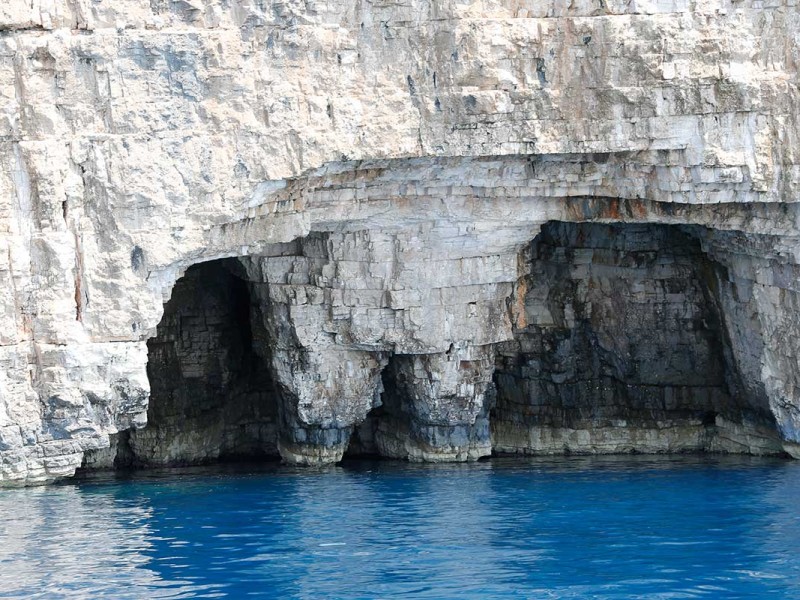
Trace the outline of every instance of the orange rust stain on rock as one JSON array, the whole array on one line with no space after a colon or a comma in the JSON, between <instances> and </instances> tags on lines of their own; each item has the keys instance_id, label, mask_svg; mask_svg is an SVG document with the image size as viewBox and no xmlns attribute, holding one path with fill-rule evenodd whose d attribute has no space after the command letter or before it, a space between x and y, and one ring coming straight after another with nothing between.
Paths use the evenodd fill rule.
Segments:
<instances>
[{"instance_id":1,"label":"orange rust stain on rock","mask_svg":"<svg viewBox=\"0 0 800 600\"><path fill-rule=\"evenodd\" d=\"M619 200L613 198L608 204L605 208L604 218L609 218L619 220L622 218L620 211Z\"/></svg>"},{"instance_id":2,"label":"orange rust stain on rock","mask_svg":"<svg viewBox=\"0 0 800 600\"><path fill-rule=\"evenodd\" d=\"M639 199L635 199L630 201L631 205L631 211L632 215L638 219L643 219L647 216L648 210L645 202Z\"/></svg>"},{"instance_id":3,"label":"orange rust stain on rock","mask_svg":"<svg viewBox=\"0 0 800 600\"><path fill-rule=\"evenodd\" d=\"M527 294L528 288L526 280L523 276L518 281L515 292L515 301L513 319L516 328L523 329L527 327L527 322L525 310L525 297Z\"/></svg>"}]
</instances>

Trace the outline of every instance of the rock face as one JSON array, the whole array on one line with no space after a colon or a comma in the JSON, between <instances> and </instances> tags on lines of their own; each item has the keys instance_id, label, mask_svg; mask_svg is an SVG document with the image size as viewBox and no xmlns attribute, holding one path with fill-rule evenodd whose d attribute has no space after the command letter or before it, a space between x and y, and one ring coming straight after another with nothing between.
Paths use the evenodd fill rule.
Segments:
<instances>
[{"instance_id":1,"label":"rock face","mask_svg":"<svg viewBox=\"0 0 800 600\"><path fill-rule=\"evenodd\" d=\"M35 483L71 475L79 465L192 463L224 456L278 455L300 464L336 461L348 450L417 460L471 460L492 452L588 452L702 450L800 455L800 298L798 64L800 9L794 0L542 0L370 2L205 0L165 1L12 0L0 6L0 225L3 231L0 266L0 483Z\"/></svg>"},{"instance_id":2,"label":"rock face","mask_svg":"<svg viewBox=\"0 0 800 600\"><path fill-rule=\"evenodd\" d=\"M555 222L547 223L530 248L526 259L527 273L517 293L523 294L525 326L517 329L513 341L498 345L502 360L497 371L497 404L492 421L497 451L544 453L596 451L607 452L671 452L705 450L775 453L781 450L766 397L755 381L747 391L736 355L743 353L742 340L731 338L724 324L726 306L720 296L720 281L728 278L726 270L703 253L698 238L704 234L694 226L576 224ZM752 326L744 318L735 325L737 329Z\"/></svg>"}]
</instances>

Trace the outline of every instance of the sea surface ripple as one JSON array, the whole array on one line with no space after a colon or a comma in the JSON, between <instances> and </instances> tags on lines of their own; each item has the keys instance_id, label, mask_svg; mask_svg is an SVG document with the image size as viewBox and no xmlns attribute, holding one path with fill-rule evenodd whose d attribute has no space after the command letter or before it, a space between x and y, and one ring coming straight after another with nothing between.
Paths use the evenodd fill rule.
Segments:
<instances>
[{"instance_id":1,"label":"sea surface ripple","mask_svg":"<svg viewBox=\"0 0 800 600\"><path fill-rule=\"evenodd\" d=\"M243 466L159 471L123 476L94 476L49 487L0 490L0 597L9 598L423 598L800 598L800 463L780 460L710 457L571 457L546 459L497 459L468 465L416 465L386 462L354 462L318 470L301 470L278 466Z\"/></svg>"}]
</instances>

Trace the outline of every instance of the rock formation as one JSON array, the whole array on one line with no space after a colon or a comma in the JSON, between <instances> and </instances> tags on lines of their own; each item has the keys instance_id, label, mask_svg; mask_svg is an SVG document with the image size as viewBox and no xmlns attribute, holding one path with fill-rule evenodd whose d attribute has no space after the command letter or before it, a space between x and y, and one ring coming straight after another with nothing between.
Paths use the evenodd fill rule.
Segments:
<instances>
[{"instance_id":1,"label":"rock formation","mask_svg":"<svg viewBox=\"0 0 800 600\"><path fill-rule=\"evenodd\" d=\"M718 451L800 455L800 224L796 200L800 191L799 8L795 0L411 0L405 3L328 0L9 0L0 5L0 223L4 232L0 261L0 483L36 483L71 475L78 466L183 464L236 456L277 456L302 465L337 461L348 451L419 460L472 460L491 453Z\"/></svg>"}]
</instances>

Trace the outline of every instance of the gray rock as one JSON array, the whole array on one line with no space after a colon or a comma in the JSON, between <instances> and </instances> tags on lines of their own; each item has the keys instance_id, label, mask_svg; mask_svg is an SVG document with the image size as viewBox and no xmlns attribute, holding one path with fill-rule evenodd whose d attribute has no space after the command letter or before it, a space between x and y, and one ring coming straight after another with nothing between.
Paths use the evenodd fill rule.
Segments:
<instances>
[{"instance_id":1,"label":"gray rock","mask_svg":"<svg viewBox=\"0 0 800 600\"><path fill-rule=\"evenodd\" d=\"M475 459L491 450L521 452L690 450L800 454L800 344L798 292L800 165L795 61L800 12L792 1L578 1L361 3L336 1L302 2L11 0L0 7L0 216L0 483L33 484L71 475L85 458L86 464L195 462L242 453L280 454L293 463L338 461L348 444L414 460ZM186 296L181 289L220 259L250 303L251 344L242 342L230 296L204 278ZM574 223L617 224L610 247L606 236ZM530 249L549 239L550 254L534 261Z\"/></svg>"}]
</instances>

